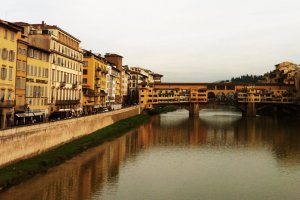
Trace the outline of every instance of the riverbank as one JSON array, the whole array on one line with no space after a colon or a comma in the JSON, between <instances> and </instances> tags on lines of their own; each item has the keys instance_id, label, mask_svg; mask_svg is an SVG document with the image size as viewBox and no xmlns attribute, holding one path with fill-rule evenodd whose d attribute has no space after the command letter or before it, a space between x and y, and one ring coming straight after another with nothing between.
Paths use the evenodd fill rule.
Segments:
<instances>
[{"instance_id":1,"label":"riverbank","mask_svg":"<svg viewBox=\"0 0 300 200\"><path fill-rule=\"evenodd\" d=\"M90 134L65 144L59 147L41 154L35 157L20 161L16 163L0 169L0 191L28 179L36 174L46 172L50 168L63 162L91 147L93 147L102 143L120 136L130 130L137 127L142 124L148 121L150 117L146 115L139 115L121 120L113 124L101 129L94 132Z\"/></svg>"},{"instance_id":2,"label":"riverbank","mask_svg":"<svg viewBox=\"0 0 300 200\"><path fill-rule=\"evenodd\" d=\"M176 111L178 108L175 106L169 105L171 106L157 107L152 109L148 111L148 114L151 115L157 115L163 113Z\"/></svg>"}]
</instances>

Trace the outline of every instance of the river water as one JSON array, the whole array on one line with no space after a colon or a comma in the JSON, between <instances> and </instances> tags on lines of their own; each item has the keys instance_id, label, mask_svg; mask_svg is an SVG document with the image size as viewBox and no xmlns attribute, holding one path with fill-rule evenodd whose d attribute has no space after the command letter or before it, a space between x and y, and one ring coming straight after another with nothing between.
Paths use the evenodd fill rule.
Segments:
<instances>
[{"instance_id":1,"label":"river water","mask_svg":"<svg viewBox=\"0 0 300 200\"><path fill-rule=\"evenodd\" d=\"M233 110L221 108L222 109L207 109L200 112L200 118L189 118L187 110L180 110L153 117L150 122L126 134L119 138L88 150L43 174L37 176L0 194L0 200L119 200L155 200L234 199L240 200L253 199L276 199L281 200L300 199L300 123L286 118L281 119L266 117L262 117L243 119L239 113Z\"/></svg>"}]
</instances>

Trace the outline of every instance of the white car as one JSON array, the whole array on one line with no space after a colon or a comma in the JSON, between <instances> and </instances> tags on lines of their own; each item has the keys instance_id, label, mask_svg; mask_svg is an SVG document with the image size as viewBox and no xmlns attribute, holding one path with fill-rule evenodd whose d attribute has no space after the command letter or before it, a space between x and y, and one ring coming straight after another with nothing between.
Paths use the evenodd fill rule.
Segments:
<instances>
[{"instance_id":1,"label":"white car","mask_svg":"<svg viewBox=\"0 0 300 200\"><path fill-rule=\"evenodd\" d=\"M102 112L108 112L109 110L107 108L103 108Z\"/></svg>"}]
</instances>

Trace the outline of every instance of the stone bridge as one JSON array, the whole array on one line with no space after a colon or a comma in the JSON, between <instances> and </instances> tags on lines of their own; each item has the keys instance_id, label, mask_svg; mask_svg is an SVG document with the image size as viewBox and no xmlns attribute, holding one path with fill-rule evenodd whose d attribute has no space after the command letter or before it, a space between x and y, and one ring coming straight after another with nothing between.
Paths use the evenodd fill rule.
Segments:
<instances>
[{"instance_id":1,"label":"stone bridge","mask_svg":"<svg viewBox=\"0 0 300 200\"><path fill-rule=\"evenodd\" d=\"M179 105L189 109L190 116L199 116L199 109L206 107L209 105L214 104L229 105L234 106L242 112L244 116L255 116L257 111L263 109L270 107L277 109L284 109L289 112L299 114L299 100L296 96L295 85L262 84L246 84L224 83L158 83L154 84L141 84L139 90L140 105L144 109L151 109L157 106L166 105Z\"/></svg>"}]
</instances>

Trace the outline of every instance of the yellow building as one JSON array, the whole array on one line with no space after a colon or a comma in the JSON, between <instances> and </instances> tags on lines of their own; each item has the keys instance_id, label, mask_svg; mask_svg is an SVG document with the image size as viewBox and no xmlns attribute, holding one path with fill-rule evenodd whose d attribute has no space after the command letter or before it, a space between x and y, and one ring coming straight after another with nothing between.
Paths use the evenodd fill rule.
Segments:
<instances>
[{"instance_id":1,"label":"yellow building","mask_svg":"<svg viewBox=\"0 0 300 200\"><path fill-rule=\"evenodd\" d=\"M20 38L21 32L21 28L11 23L4 21L0 20L0 68L1 66L0 75L0 128L2 129L11 126L13 123L14 117L15 95L15 88L16 66L16 59L17 43L17 39Z\"/></svg>"},{"instance_id":2,"label":"yellow building","mask_svg":"<svg viewBox=\"0 0 300 200\"><path fill-rule=\"evenodd\" d=\"M90 113L99 111L101 107L105 107L105 101L107 93L106 80L106 74L108 73L107 68L107 63L106 59L89 51L84 50L84 55L83 78L83 92L82 96L83 102L83 109L84 113Z\"/></svg>"},{"instance_id":3,"label":"yellow building","mask_svg":"<svg viewBox=\"0 0 300 200\"><path fill-rule=\"evenodd\" d=\"M26 99L27 111L33 114L35 121L44 121L48 117L50 106L48 103L49 95L49 89L50 85L49 80L50 63L49 60L50 52L40 48L30 45L29 45L28 49L27 68L26 91Z\"/></svg>"}]
</instances>

